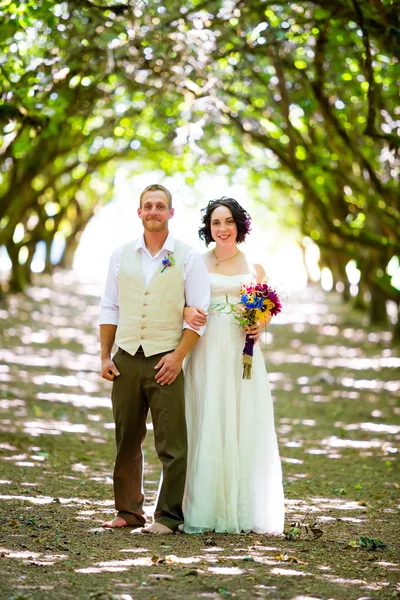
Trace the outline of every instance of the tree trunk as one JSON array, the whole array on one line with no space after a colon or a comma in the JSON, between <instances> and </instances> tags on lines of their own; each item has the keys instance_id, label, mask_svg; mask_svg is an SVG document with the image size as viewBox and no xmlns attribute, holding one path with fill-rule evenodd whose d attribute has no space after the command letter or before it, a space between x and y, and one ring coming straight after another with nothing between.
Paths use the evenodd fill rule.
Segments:
<instances>
[{"instance_id":1,"label":"tree trunk","mask_svg":"<svg viewBox=\"0 0 400 600\"><path fill-rule=\"evenodd\" d=\"M386 325L387 323L386 298L387 299L381 290L375 286L371 286L370 289L371 296L370 309L369 308L370 316L370 323L376 325Z\"/></svg>"},{"instance_id":2,"label":"tree trunk","mask_svg":"<svg viewBox=\"0 0 400 600\"><path fill-rule=\"evenodd\" d=\"M19 264L18 258L20 247L11 243L7 248L8 253L12 264L11 271L11 276L9 282L10 289L8 290L12 293L24 292L26 288L31 282L30 270L26 263L23 265Z\"/></svg>"},{"instance_id":3,"label":"tree trunk","mask_svg":"<svg viewBox=\"0 0 400 600\"><path fill-rule=\"evenodd\" d=\"M75 228L72 234L67 238L63 254L58 264L61 267L67 269L72 269L73 265L73 260L76 249L77 250L80 240L80 238L87 225L94 214L96 207L92 207L88 214L82 215L78 218L75 224Z\"/></svg>"},{"instance_id":4,"label":"tree trunk","mask_svg":"<svg viewBox=\"0 0 400 600\"><path fill-rule=\"evenodd\" d=\"M36 249L36 243L28 245L28 250L29 252L28 257L26 263L27 270L28 270L30 274L31 270L31 267L33 259Z\"/></svg>"},{"instance_id":5,"label":"tree trunk","mask_svg":"<svg viewBox=\"0 0 400 600\"><path fill-rule=\"evenodd\" d=\"M75 252L79 244L79 240L77 240L77 234L73 234L68 238L66 239L66 243L63 254L58 264L62 268L71 270L73 266L73 260Z\"/></svg>"},{"instance_id":6,"label":"tree trunk","mask_svg":"<svg viewBox=\"0 0 400 600\"><path fill-rule=\"evenodd\" d=\"M342 298L344 303L345 303L349 302L351 298L350 289L350 285L347 279L347 278L343 281L344 287L342 294Z\"/></svg>"},{"instance_id":7,"label":"tree trunk","mask_svg":"<svg viewBox=\"0 0 400 600\"><path fill-rule=\"evenodd\" d=\"M354 307L356 310L360 310L364 312L368 311L368 305L365 299L365 295L369 290L367 284L363 279L363 277L361 277L359 284L359 290L357 295L354 300Z\"/></svg>"},{"instance_id":8,"label":"tree trunk","mask_svg":"<svg viewBox=\"0 0 400 600\"><path fill-rule=\"evenodd\" d=\"M51 249L52 245L53 237L49 238L47 237L45 240L46 247L45 264L44 273L52 275L53 271L53 266L51 262Z\"/></svg>"},{"instance_id":9,"label":"tree trunk","mask_svg":"<svg viewBox=\"0 0 400 600\"><path fill-rule=\"evenodd\" d=\"M400 343L400 302L398 305L398 314L397 323L394 325L393 330L393 341L398 342Z\"/></svg>"}]
</instances>

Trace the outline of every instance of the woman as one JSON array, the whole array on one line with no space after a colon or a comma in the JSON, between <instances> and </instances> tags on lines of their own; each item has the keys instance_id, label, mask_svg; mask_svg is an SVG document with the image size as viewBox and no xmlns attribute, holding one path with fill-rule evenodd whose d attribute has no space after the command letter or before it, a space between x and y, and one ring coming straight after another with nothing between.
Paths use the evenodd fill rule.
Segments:
<instances>
[{"instance_id":1,"label":"woman","mask_svg":"<svg viewBox=\"0 0 400 600\"><path fill-rule=\"evenodd\" d=\"M252 279L262 280L266 275L261 265L252 265L238 247L250 230L250 216L234 199L223 197L218 200L210 201L203 217L203 227L199 229L199 235L206 243L215 242L215 248L202 256L210 274L212 297L206 330L187 360L185 371L185 390L188 437L188 466L184 505L186 533L196 533L213 530L217 532L236 533L253 531L259 533L282 533L284 522L284 502L281 466L274 424L273 405L263 358L259 345L255 345L251 379L242 379L242 354L245 341L246 330L240 328L232 315L211 309L214 303L225 304L227 295L231 304L239 301L241 284ZM195 328L203 323L204 315L198 308L186 308L185 320ZM264 321L248 328L248 332L256 342L262 329L268 325L271 317L266 317Z\"/></svg>"}]
</instances>

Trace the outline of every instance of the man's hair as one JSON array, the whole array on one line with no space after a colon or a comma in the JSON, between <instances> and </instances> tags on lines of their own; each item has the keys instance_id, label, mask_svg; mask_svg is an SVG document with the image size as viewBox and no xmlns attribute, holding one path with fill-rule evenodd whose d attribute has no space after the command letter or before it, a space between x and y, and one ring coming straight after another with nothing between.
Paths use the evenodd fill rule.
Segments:
<instances>
[{"instance_id":1,"label":"man's hair","mask_svg":"<svg viewBox=\"0 0 400 600\"><path fill-rule=\"evenodd\" d=\"M164 192L166 196L167 196L169 209L173 208L172 207L172 196L169 190L162 185L160 184L152 184L148 186L141 192L140 197L140 208L142 204L142 199L145 194L146 193L152 191L160 191Z\"/></svg>"}]
</instances>

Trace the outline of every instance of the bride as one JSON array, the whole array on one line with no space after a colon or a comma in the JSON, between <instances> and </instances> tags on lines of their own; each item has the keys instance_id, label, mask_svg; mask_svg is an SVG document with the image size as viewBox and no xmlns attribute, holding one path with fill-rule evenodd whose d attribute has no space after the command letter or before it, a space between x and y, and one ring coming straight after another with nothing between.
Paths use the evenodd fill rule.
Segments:
<instances>
[{"instance_id":1,"label":"bride","mask_svg":"<svg viewBox=\"0 0 400 600\"><path fill-rule=\"evenodd\" d=\"M284 501L281 466L274 424L273 404L263 357L259 346L255 344L251 379L242 379L242 354L247 331L256 342L261 332L271 321L271 316L245 330L240 328L232 315L212 309L214 303L225 304L227 295L230 303L239 303L241 284L256 279L259 283L266 275L261 265L251 264L238 246L250 231L250 217L235 199L223 197L209 202L204 214L199 234L207 246L214 241L216 247L202 256L210 275L212 296L206 331L187 359L185 373L185 394L188 437L188 463L184 505L185 521L184 530L189 533L211 531L226 533L254 532L261 533L282 533L284 524ZM185 308L185 321L195 328L205 323L206 315L199 308Z\"/></svg>"}]
</instances>

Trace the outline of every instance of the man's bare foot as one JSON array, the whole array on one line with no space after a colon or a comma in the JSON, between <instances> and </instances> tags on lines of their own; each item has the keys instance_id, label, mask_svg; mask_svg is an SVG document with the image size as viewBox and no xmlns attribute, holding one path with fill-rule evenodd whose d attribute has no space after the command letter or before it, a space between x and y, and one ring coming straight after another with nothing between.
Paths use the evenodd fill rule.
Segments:
<instances>
[{"instance_id":1,"label":"man's bare foot","mask_svg":"<svg viewBox=\"0 0 400 600\"><path fill-rule=\"evenodd\" d=\"M151 525L144 528L140 531L143 533L155 535L168 535L173 533L173 531L166 526L160 523L155 522Z\"/></svg>"},{"instance_id":2,"label":"man's bare foot","mask_svg":"<svg viewBox=\"0 0 400 600\"><path fill-rule=\"evenodd\" d=\"M103 523L102 527L111 528L121 528L130 526L128 524L123 518L116 516L110 521Z\"/></svg>"}]
</instances>

